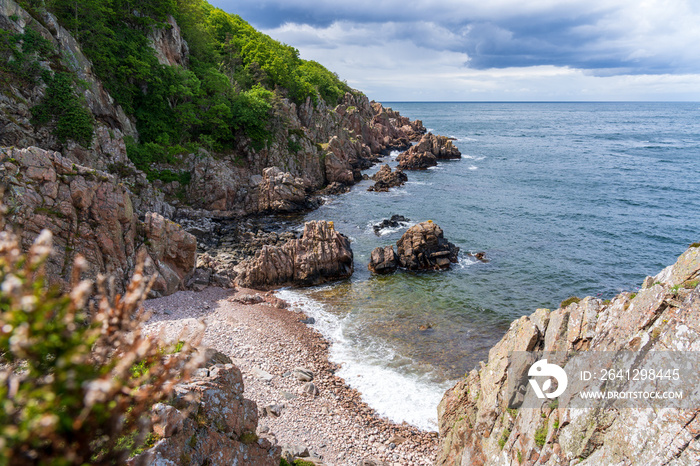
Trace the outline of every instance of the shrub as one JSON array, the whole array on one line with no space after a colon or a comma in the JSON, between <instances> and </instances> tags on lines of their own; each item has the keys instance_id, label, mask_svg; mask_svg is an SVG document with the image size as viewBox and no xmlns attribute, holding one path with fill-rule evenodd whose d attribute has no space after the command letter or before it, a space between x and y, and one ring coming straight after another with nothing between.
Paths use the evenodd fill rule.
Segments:
<instances>
[{"instance_id":1,"label":"shrub","mask_svg":"<svg viewBox=\"0 0 700 466\"><path fill-rule=\"evenodd\" d=\"M21 254L17 238L8 232L0 232L0 414L0 464L50 464L61 465L84 464L122 464L133 451L144 445L151 426L150 407L155 403L168 398L177 382L186 379L199 362L186 347L178 354L165 357L157 339L144 335L140 328L144 316L139 307L151 285L139 266L124 295L119 297L107 292L104 278L98 280L98 294L89 300L94 284L78 278L86 262L79 258L76 262L72 289L66 293L46 285L43 265L51 250L51 233L44 229L26 255ZM133 366L144 366L146 370L135 375L130 371Z\"/></svg>"},{"instance_id":2,"label":"shrub","mask_svg":"<svg viewBox=\"0 0 700 466\"><path fill-rule=\"evenodd\" d=\"M39 125L55 123L53 132L60 142L65 142L68 138L87 146L91 144L94 128L92 115L85 107L84 100L77 95L73 88L73 78L71 74L64 72L57 72L52 75L49 71L42 72L42 78L47 85L45 94L40 103L32 108L33 123Z\"/></svg>"}]
</instances>

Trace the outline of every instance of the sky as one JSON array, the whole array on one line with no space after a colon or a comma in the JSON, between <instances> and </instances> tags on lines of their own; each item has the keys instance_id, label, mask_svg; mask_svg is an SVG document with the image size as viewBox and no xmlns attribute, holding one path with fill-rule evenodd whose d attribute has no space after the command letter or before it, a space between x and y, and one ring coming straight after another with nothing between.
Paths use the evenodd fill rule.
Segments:
<instances>
[{"instance_id":1,"label":"sky","mask_svg":"<svg viewBox=\"0 0 700 466\"><path fill-rule=\"evenodd\" d=\"M240 16L256 28L277 40L297 48L302 58L318 61L352 86L379 101L700 101L700 0L355 0L335 1L291 0L209 0L213 5Z\"/></svg>"}]
</instances>

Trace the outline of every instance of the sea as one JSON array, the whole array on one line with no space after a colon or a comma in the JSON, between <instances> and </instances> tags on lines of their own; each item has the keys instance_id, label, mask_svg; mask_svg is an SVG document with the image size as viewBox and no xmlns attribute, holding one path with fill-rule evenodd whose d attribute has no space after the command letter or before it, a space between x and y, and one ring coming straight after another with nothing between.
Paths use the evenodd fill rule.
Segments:
<instances>
[{"instance_id":1,"label":"sea","mask_svg":"<svg viewBox=\"0 0 700 466\"><path fill-rule=\"evenodd\" d=\"M382 416L426 430L437 430L437 406L446 390L488 356L488 350L503 337L511 322L540 308L556 309L561 301L571 296L610 298L622 291L636 291L646 276L656 274L675 260L691 243L700 241L700 103L630 103L626 102L528 103L435 103L393 102L384 104L412 119L421 119L430 132L451 137L462 153L461 160L440 161L438 166L424 171L409 171L406 185L384 193L367 192L372 181L359 182L349 193L327 198L324 206L290 222L300 229L307 220L332 220L336 228L351 239L356 271L350 280L310 288L281 290L278 295L316 319L313 326L331 342L330 359L342 366L337 374L362 394L364 400ZM366 269L373 248L396 243L408 226L431 219L443 229L445 237L461 249L459 260L449 271L417 273L402 271L386 276L374 276ZM404 225L375 232L372 226L396 214L411 219ZM468 253L484 252L488 262L480 262ZM397 152L382 160L394 168ZM365 172L371 175L379 166Z\"/></svg>"}]
</instances>

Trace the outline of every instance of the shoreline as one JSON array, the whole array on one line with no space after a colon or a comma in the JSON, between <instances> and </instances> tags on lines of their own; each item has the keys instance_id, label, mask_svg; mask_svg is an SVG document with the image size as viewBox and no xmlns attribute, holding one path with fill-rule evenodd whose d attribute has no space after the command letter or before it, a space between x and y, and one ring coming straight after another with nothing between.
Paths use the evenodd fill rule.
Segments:
<instances>
[{"instance_id":1,"label":"shoreline","mask_svg":"<svg viewBox=\"0 0 700 466\"><path fill-rule=\"evenodd\" d=\"M433 464L437 456L438 432L426 432L405 423L397 424L380 416L361 399L361 394L335 374L339 366L329 361L329 342L316 330L302 322L306 315L288 308L288 304L270 293L247 289L229 289L209 287L202 291L181 291L169 296L147 300L143 308L152 314L144 326L145 332L159 334L166 340L191 338L202 319L206 326L200 347L212 347L231 357L244 375L245 397L257 403L260 417L258 433L273 434L280 445L297 445L308 449L311 456L323 460L322 464L332 465L357 464L361 461L372 461L376 464L419 465ZM297 367L309 368L314 374L313 383L320 391L316 397L303 393L304 382L297 380L291 373ZM281 411L279 417L265 411ZM245 301L261 301L253 304L244 304Z\"/></svg>"}]
</instances>

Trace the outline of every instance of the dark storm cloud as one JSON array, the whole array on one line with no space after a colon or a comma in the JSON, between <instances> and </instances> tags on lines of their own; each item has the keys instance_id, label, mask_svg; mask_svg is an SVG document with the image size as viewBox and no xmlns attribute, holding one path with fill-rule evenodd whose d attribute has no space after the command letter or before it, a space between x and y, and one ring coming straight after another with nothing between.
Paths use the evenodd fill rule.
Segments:
<instances>
[{"instance_id":1,"label":"dark storm cloud","mask_svg":"<svg viewBox=\"0 0 700 466\"><path fill-rule=\"evenodd\" d=\"M325 29L338 22L360 26L370 32L367 38L345 37L353 43L318 44L323 47L358 45L357 41L372 40L372 32L385 40L403 40L432 50L464 53L468 55L467 66L473 69L524 67L548 65L581 69L600 75L623 74L693 73L700 71L698 53L685 50L683 42L694 43L682 29L682 18L672 15L694 15L698 8L681 1L650 1L643 4L632 0L578 0L568 1L546 0L499 0L483 1L429 0L406 3L396 0L357 0L350 2L323 2L304 0L246 2L233 0L213 0L213 4L227 11L238 14L258 28L269 30L288 24L307 25L315 29ZM310 40L307 34L300 40ZM388 29L394 36L386 36Z\"/></svg>"}]
</instances>

